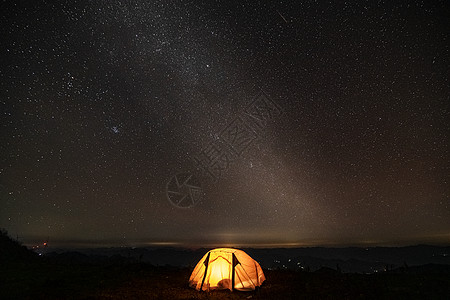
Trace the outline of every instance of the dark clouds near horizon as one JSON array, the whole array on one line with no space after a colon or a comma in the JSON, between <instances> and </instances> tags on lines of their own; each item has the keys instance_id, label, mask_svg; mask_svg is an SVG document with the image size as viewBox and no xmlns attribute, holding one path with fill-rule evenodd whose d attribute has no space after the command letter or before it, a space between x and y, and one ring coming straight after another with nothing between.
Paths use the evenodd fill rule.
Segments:
<instances>
[{"instance_id":1,"label":"dark clouds near horizon","mask_svg":"<svg viewBox=\"0 0 450 300\"><path fill-rule=\"evenodd\" d=\"M445 242L450 239L449 180L449 32L447 24L449 9L445 1L360 1L341 3L313 1L263 2L201 1L98 1L24 2L2 1L1 5L0 86L1 124L0 149L0 226L25 239L49 237L54 240L141 241L248 243L293 243L316 244ZM205 197L191 209L177 209L166 197L166 185L173 175L196 169L192 160L220 138L222 131L249 107L262 90L280 111L257 132L255 140L225 169L217 180L199 176Z\"/></svg>"}]
</instances>

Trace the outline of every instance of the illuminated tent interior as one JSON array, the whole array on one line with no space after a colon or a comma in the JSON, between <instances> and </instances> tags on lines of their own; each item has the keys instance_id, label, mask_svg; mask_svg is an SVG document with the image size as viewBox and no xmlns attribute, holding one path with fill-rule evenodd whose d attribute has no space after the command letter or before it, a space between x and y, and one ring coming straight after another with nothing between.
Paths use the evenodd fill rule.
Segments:
<instances>
[{"instance_id":1,"label":"illuminated tent interior","mask_svg":"<svg viewBox=\"0 0 450 300\"><path fill-rule=\"evenodd\" d=\"M264 274L259 264L243 251L241 250L229 248L219 248L210 251L203 256L194 269L190 277L189 282L189 286L199 290L207 291L217 289L224 289L244 291L249 291L254 290L264 282L265 278Z\"/></svg>"}]
</instances>

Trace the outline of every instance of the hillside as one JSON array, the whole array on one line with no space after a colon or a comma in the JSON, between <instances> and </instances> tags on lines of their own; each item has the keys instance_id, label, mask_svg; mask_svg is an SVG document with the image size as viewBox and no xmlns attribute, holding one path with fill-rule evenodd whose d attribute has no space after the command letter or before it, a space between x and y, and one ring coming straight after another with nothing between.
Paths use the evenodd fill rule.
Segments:
<instances>
[{"instance_id":1,"label":"hillside","mask_svg":"<svg viewBox=\"0 0 450 300\"><path fill-rule=\"evenodd\" d=\"M375 248L371 249L349 248L248 249L245 250L260 261L267 279L259 290L252 292L234 292L226 291L200 292L188 287L188 280L194 265L207 249L194 250L167 248L112 248L86 249L78 251L53 251L41 256L23 246L9 237L5 231L1 231L0 240L0 299L183 299L381 299L450 299L450 266L447 255L448 248L442 247L421 246L398 248ZM385 270L367 273L361 272L347 272L351 270L372 268L374 262L380 265L387 264ZM421 261L427 264L418 265Z\"/></svg>"}]
</instances>

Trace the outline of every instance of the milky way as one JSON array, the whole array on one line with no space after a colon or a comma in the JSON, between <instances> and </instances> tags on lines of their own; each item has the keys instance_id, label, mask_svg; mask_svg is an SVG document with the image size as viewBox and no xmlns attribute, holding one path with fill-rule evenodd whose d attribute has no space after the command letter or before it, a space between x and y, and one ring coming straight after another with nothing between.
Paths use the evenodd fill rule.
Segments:
<instances>
[{"instance_id":1,"label":"milky way","mask_svg":"<svg viewBox=\"0 0 450 300\"><path fill-rule=\"evenodd\" d=\"M449 52L448 7L445 1L408 3L362 2L339 4L291 1L280 3L173 1L62 1L56 4L5 2L1 3L0 84L1 89L0 184L0 226L27 243L46 238L56 242L91 242L121 244L168 242L196 245L211 243L325 245L441 243L450 240L449 157ZM215 179L197 168L196 161L213 143L226 143L234 123L246 130L245 148L220 150L234 156ZM168 200L168 183L174 175L195 174L202 198L190 208L179 208ZM277 109L258 128L249 118L249 107L261 96Z\"/></svg>"}]
</instances>

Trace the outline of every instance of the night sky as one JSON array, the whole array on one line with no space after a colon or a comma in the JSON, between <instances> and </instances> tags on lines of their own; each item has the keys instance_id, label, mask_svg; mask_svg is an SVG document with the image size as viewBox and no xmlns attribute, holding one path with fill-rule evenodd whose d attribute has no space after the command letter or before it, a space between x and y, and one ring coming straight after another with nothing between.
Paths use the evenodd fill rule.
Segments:
<instances>
[{"instance_id":1,"label":"night sky","mask_svg":"<svg viewBox=\"0 0 450 300\"><path fill-rule=\"evenodd\" d=\"M392 245L426 243L442 244L450 242L449 75L449 7L447 1L357 1L353 2L287 1L280 2L224 1L103 1L3 1L0 5L0 226L26 244L49 238L50 243L202 245Z\"/></svg>"}]
</instances>

